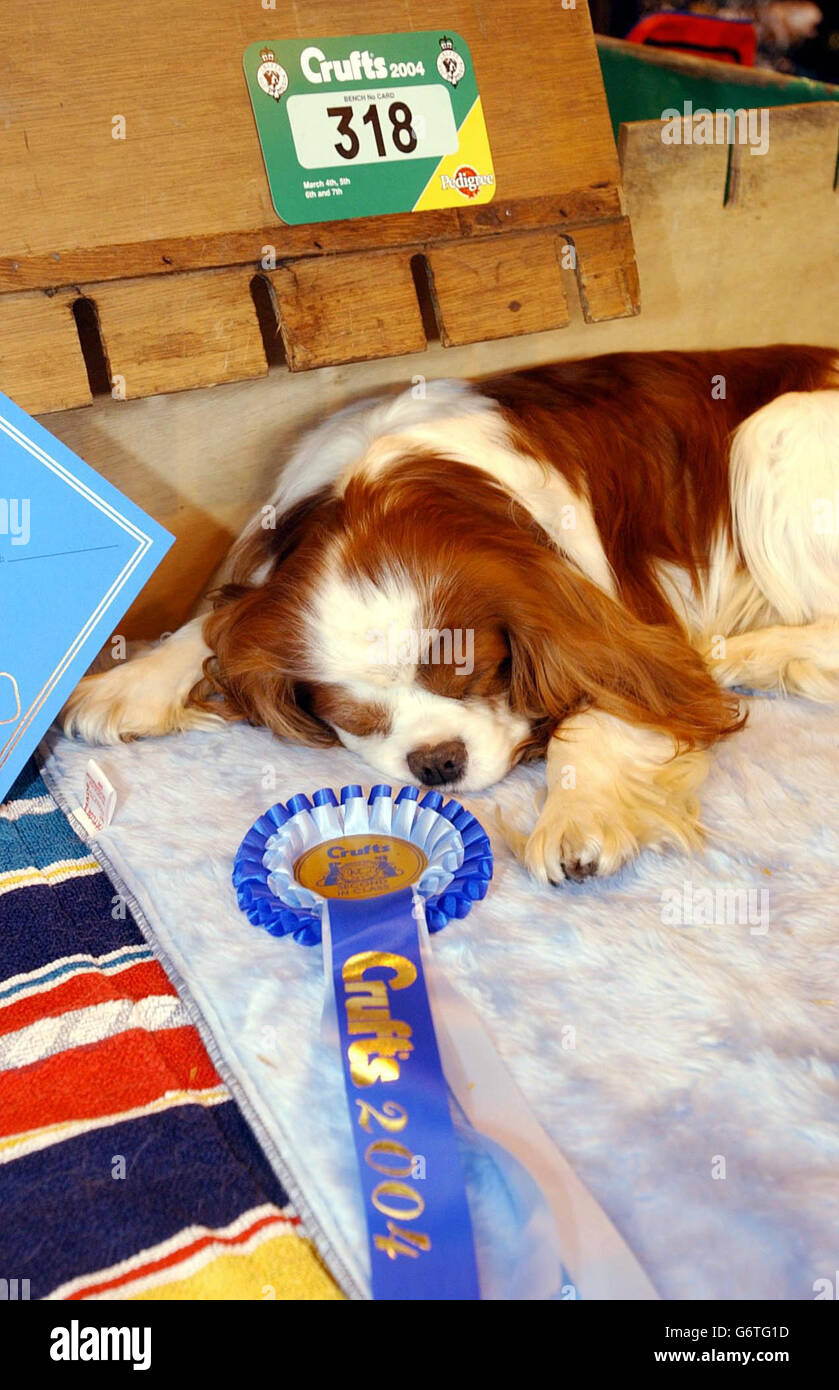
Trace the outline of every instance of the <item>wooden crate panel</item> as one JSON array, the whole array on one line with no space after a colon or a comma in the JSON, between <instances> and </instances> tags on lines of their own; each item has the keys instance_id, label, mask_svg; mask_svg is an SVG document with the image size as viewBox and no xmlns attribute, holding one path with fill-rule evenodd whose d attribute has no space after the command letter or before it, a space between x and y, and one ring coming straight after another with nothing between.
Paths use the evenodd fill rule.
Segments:
<instances>
[{"instance_id":1,"label":"wooden crate panel","mask_svg":"<svg viewBox=\"0 0 839 1390\"><path fill-rule=\"evenodd\" d=\"M559 262L561 246L556 234L547 232L494 238L462 244L452 243L430 248L427 255L442 344L451 346L563 327L570 321Z\"/></svg>"},{"instance_id":2,"label":"wooden crate panel","mask_svg":"<svg viewBox=\"0 0 839 1390\"><path fill-rule=\"evenodd\" d=\"M620 146L625 194L631 215L642 275L643 309L638 322L637 345L642 348L758 344L776 341L835 343L836 313L832 285L839 252L839 220L834 186L836 149L839 144L839 104L830 102L770 109L770 149L762 157L731 147L735 183L733 201L725 203L729 158L729 145L663 144L660 121L633 122L622 126Z\"/></svg>"},{"instance_id":3,"label":"wooden crate panel","mask_svg":"<svg viewBox=\"0 0 839 1390\"><path fill-rule=\"evenodd\" d=\"M576 272L584 318L589 323L631 316L639 312L640 304L639 281L631 232L628 217L618 222L604 226L577 229L571 237L577 257Z\"/></svg>"},{"instance_id":4,"label":"wooden crate panel","mask_svg":"<svg viewBox=\"0 0 839 1390\"><path fill-rule=\"evenodd\" d=\"M390 0L311 0L304 6L264 6L256 0L146 0L138 7L105 0L86 6L84 24L73 0L55 0L38 8L38 23L33 25L31 0L5 0L0 9L0 51L4 56L0 158L3 215L0 219L0 288L67 284L89 279L124 278L186 266L258 263L267 229L273 229L279 257L316 252L322 245L350 249L505 230L531 215L557 223L567 215L599 216L595 204L614 202L619 170L587 6L544 5L543 0L427 0L420 12L394 8ZM284 228L273 211L242 69L242 52L254 40L384 32L414 28L462 33L474 60L496 170L497 198L484 209L468 207L347 224ZM44 61L59 65L60 81L45 75Z\"/></svg>"},{"instance_id":5,"label":"wooden crate panel","mask_svg":"<svg viewBox=\"0 0 839 1390\"><path fill-rule=\"evenodd\" d=\"M420 351L427 345L408 254L397 252L303 258L283 264L268 276L275 290L283 341L289 366L294 370Z\"/></svg>"},{"instance_id":6,"label":"wooden crate panel","mask_svg":"<svg viewBox=\"0 0 839 1390\"><path fill-rule=\"evenodd\" d=\"M834 185L839 147L839 102L824 102L797 106L777 107L765 110L767 143L766 154L751 154L748 147L734 145L731 152L736 158L736 177L731 206L732 211L782 204L788 200L793 186L797 197L819 202L824 216L835 228L837 217L837 200Z\"/></svg>"},{"instance_id":7,"label":"wooden crate panel","mask_svg":"<svg viewBox=\"0 0 839 1390\"><path fill-rule=\"evenodd\" d=\"M131 398L265 375L267 363L255 308L250 292L251 273L239 268L89 285L84 292L96 305L102 339L115 392Z\"/></svg>"},{"instance_id":8,"label":"wooden crate panel","mask_svg":"<svg viewBox=\"0 0 839 1390\"><path fill-rule=\"evenodd\" d=\"M420 14L395 12L389 0L312 0L303 8L228 0L148 0L139 8L102 0L87 8L82 26L73 0L52 0L32 27L30 0L6 0L0 8L0 47L5 65L0 124L0 299L39 289L86 295L95 303L104 354L116 394L135 397L258 376L267 370L261 329L249 292L249 278L267 263L289 364L293 370L420 351L426 341L411 273L411 257L419 251L433 259L443 342L453 345L565 325L569 314L555 258L557 234L583 229L588 258L580 282L589 319L635 312L630 239L621 229L620 171L586 1L547 7L538 0L429 0ZM497 193L492 203L405 214L287 228L274 213L241 61L253 41L413 29L460 33L472 53L494 161ZM21 347L10 348L29 395L43 410L86 400L84 378L73 384L74 335L53 324L24 367ZM58 337L65 365L51 383L44 364ZM471 302L460 286L484 280L491 290ZM45 54L60 63L61 81L44 79Z\"/></svg>"},{"instance_id":9,"label":"wooden crate panel","mask_svg":"<svg viewBox=\"0 0 839 1390\"><path fill-rule=\"evenodd\" d=\"M72 311L72 302L78 295L66 292L49 296L39 291L0 296L0 390L24 409L34 414L88 404L91 399L87 373Z\"/></svg>"},{"instance_id":10,"label":"wooden crate panel","mask_svg":"<svg viewBox=\"0 0 839 1390\"><path fill-rule=\"evenodd\" d=\"M658 255L647 261L642 287L645 300L640 317L642 325L654 299L656 306L669 306L668 313L679 323L690 317L691 306L702 304L705 314L717 295L732 255L730 210L724 207L729 151L725 145L664 144L661 139L661 121L630 123L622 127L620 144L626 198L636 224L639 210L644 209L644 228L636 230L636 237L643 237L645 248L659 247ZM714 266L715 285L707 283L708 266ZM735 268L742 281L743 266Z\"/></svg>"}]
</instances>

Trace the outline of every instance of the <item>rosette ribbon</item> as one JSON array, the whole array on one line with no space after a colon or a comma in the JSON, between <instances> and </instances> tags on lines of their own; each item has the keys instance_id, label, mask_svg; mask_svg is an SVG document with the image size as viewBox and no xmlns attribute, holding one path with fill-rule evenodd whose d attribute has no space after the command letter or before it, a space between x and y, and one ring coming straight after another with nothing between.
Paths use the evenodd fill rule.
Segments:
<instances>
[{"instance_id":1,"label":"rosette ribbon","mask_svg":"<svg viewBox=\"0 0 839 1390\"><path fill-rule=\"evenodd\" d=\"M254 925L309 946L323 942L327 993L326 1028L339 1043L367 1223L373 1298L383 1300L577 1297L656 1298L656 1293L623 1241L529 1110L474 1012L434 962L428 935L466 914L486 893L492 873L492 851L484 829L460 803L407 786L397 792L382 783L365 796L358 784L296 796L267 810L253 825L236 854L233 878L240 906ZM471 1128L471 1136L499 1169L517 1215L516 1255L495 1268L483 1241L480 1271L460 1155L454 1131L449 1090Z\"/></svg>"}]
</instances>

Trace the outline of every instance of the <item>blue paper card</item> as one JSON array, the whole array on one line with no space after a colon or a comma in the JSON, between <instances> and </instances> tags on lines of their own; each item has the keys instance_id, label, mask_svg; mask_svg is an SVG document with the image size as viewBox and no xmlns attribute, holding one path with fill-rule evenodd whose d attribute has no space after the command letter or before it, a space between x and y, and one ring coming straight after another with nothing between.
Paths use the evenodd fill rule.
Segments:
<instances>
[{"instance_id":1,"label":"blue paper card","mask_svg":"<svg viewBox=\"0 0 839 1390\"><path fill-rule=\"evenodd\" d=\"M0 802L58 711L175 539L0 392Z\"/></svg>"}]
</instances>

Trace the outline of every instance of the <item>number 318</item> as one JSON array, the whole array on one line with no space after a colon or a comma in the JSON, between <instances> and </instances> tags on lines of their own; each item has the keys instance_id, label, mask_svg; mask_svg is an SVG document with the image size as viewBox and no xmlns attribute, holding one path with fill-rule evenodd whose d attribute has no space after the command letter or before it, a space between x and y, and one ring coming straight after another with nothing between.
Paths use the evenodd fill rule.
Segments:
<instances>
[{"instance_id":1,"label":"number 318","mask_svg":"<svg viewBox=\"0 0 839 1390\"><path fill-rule=\"evenodd\" d=\"M398 153L409 154L417 148L417 136L412 125L412 112L405 102L395 101L388 106L387 115L391 125L391 139ZM352 124L354 107L349 103L327 109L327 115L338 120L338 132L343 138L333 146L339 155L346 160L352 160L358 155L360 147L359 138ZM387 152L377 104L370 104L361 122L371 127L374 135L378 156L384 158Z\"/></svg>"}]
</instances>

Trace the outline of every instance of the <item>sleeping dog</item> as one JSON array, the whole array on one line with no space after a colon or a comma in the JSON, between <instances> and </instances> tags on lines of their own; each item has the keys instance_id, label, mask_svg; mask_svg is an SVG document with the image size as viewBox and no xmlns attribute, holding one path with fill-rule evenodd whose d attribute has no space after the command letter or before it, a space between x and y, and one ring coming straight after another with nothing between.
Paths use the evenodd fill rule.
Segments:
<instances>
[{"instance_id":1,"label":"sleeping dog","mask_svg":"<svg viewBox=\"0 0 839 1390\"><path fill-rule=\"evenodd\" d=\"M828 349L779 346L719 352L618 354L527 370L473 383L445 380L352 405L311 431L278 473L275 492L234 545L210 610L131 662L82 681L65 710L65 729L95 744L243 718L306 745L343 744L384 775L459 792L489 787L521 759L545 758L548 797L524 851L528 868L543 882L610 873L642 847L691 846L700 840L696 791L706 772L709 747L744 723L734 685L831 701L839 689L839 357Z\"/></svg>"}]
</instances>

